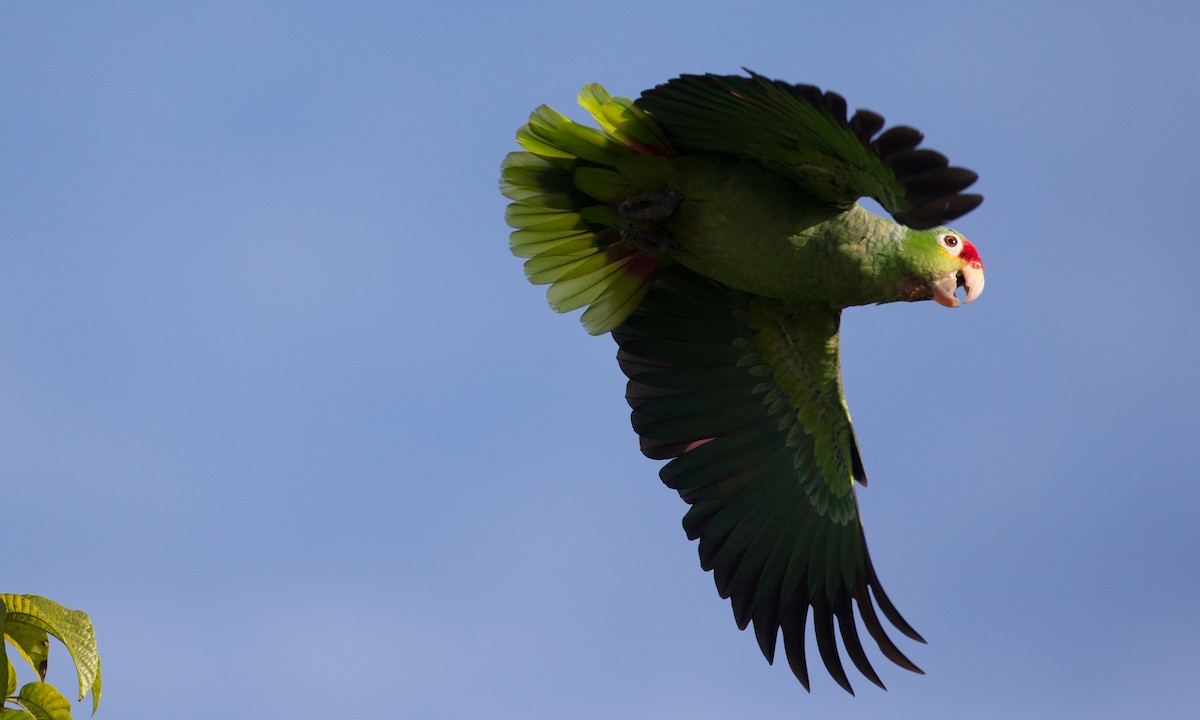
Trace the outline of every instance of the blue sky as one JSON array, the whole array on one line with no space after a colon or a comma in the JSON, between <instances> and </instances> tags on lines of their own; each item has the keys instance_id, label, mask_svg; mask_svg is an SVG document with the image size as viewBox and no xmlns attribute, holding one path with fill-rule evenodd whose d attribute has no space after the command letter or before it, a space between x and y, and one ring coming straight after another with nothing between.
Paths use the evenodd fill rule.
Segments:
<instances>
[{"instance_id":1,"label":"blue sky","mask_svg":"<svg viewBox=\"0 0 1200 720\"><path fill-rule=\"evenodd\" d=\"M1200 15L1195 2L1039 3L702 3L590 3L6 3L0 14L0 469L7 548L2 591L39 593L90 612L98 628L107 687L98 718L298 717L310 712L420 718L1024 717L1183 717L1200 705L1198 484L1195 465L1200 247L1195 222L1200 101L1193 42ZM736 72L742 66L786 80L816 84L926 134L926 144L979 173L985 204L955 225L978 245L989 274L981 300L953 313L929 303L848 311L843 327L844 379L872 484L860 495L873 559L893 600L930 643L901 646L929 674L915 677L874 656L889 692L859 680L855 699L818 672L809 696L782 666L765 665L750 634L739 632L678 524L685 507L636 448L611 339L587 337L574 318L554 315L508 251L497 167L530 109L543 102L579 118L573 97L586 81L629 96L682 72Z\"/></svg>"}]
</instances>

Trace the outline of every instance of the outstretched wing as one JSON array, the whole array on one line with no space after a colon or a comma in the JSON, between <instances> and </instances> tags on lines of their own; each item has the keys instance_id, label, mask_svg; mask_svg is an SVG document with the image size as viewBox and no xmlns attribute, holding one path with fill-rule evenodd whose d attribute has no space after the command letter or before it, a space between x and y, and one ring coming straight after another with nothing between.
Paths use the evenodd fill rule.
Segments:
<instances>
[{"instance_id":1,"label":"outstretched wing","mask_svg":"<svg viewBox=\"0 0 1200 720\"><path fill-rule=\"evenodd\" d=\"M839 312L824 307L790 305L741 293L678 266L663 268L640 307L612 333L620 347L617 358L629 378L627 396L644 454L655 459L671 459L659 476L691 506L682 523L690 539L698 539L701 567L712 571L720 595L731 599L736 623L744 630L751 621L762 653L772 663L780 629L790 667L805 687L809 687L804 647L807 617L811 609L817 646L826 668L842 687L853 693L840 659L834 632L835 617L845 651L864 677L883 687L860 644L854 610L885 656L910 671L921 672L889 639L874 607L906 636L924 642L895 609L879 584L866 548L852 484L866 480L841 391L837 344Z\"/></svg>"},{"instance_id":2,"label":"outstretched wing","mask_svg":"<svg viewBox=\"0 0 1200 720\"><path fill-rule=\"evenodd\" d=\"M676 151L721 154L753 159L793 179L814 196L845 209L863 195L875 199L900 223L921 230L941 225L970 211L982 201L981 195L960 193L978 178L974 171L948 166L948 158L932 150L917 148L924 136L912 127L896 126L876 136L885 124L881 115L860 109L847 121L845 100L839 95L808 85L787 84L752 73L748 76L685 75L644 92L636 104L657 121Z\"/></svg>"}]
</instances>

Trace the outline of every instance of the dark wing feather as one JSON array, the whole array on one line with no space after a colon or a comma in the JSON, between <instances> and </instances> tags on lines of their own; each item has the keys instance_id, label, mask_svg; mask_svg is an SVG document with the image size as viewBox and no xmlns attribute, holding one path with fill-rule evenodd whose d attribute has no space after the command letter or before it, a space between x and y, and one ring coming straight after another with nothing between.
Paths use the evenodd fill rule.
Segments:
<instances>
[{"instance_id":1,"label":"dark wing feather","mask_svg":"<svg viewBox=\"0 0 1200 720\"><path fill-rule=\"evenodd\" d=\"M756 330L751 326L751 304L762 302L676 266L664 269L640 307L614 332L621 366L629 378L627 396L644 452L652 458L671 459L659 475L691 506L682 522L689 538L698 540L702 568L712 570L719 594L730 599L737 625L743 630L752 622L757 642L767 660L772 663L780 631L790 667L804 686L809 687L804 645L807 619L811 612L817 646L826 669L843 688L853 692L838 651L838 638L855 667L870 681L883 687L863 648L856 623L861 622L884 656L902 667L920 673L888 637L871 598L877 601L884 617L910 638L924 642L898 614L881 588L868 554L856 503L850 494L852 513L839 519L832 510L822 511L813 496L814 475L821 473L810 434L795 431L794 406L765 399L781 393L763 359ZM855 468L862 468L855 449Z\"/></svg>"},{"instance_id":2,"label":"dark wing feather","mask_svg":"<svg viewBox=\"0 0 1200 720\"><path fill-rule=\"evenodd\" d=\"M839 95L808 85L787 84L752 73L748 76L684 75L643 93L637 104L655 120L677 151L728 155L756 160L793 179L808 192L836 207L848 207L863 195L874 198L901 223L921 230L940 225L969 212L983 200L981 195L961 193L978 178L969 170L950 166L942 154L918 147L924 136L912 127L896 126L882 132L885 120L874 112L859 109L847 120L846 101Z\"/></svg>"}]
</instances>

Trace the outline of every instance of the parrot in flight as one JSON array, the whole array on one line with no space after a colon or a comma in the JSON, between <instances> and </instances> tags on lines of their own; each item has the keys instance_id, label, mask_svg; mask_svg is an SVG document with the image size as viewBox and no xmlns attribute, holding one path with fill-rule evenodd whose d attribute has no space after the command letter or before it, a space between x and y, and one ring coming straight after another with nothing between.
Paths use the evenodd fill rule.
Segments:
<instances>
[{"instance_id":1,"label":"parrot in flight","mask_svg":"<svg viewBox=\"0 0 1200 720\"><path fill-rule=\"evenodd\" d=\"M890 639L880 616L911 640L926 642L899 613L884 591L868 554L854 486L868 484L843 391L839 358L839 324L843 307L931 299L948 308L976 299L984 288L983 264L973 243L944 224L976 208L982 196L962 193L978 176L919 146L924 135L908 126L885 127L882 116L859 109L848 120L844 97L809 85L791 84L748 72L742 75L682 75L630 99L612 96L598 84L585 85L578 98L600 129L577 123L542 105L516 133L523 150L507 154L500 171L511 247L532 283L546 284L549 303L559 313L585 308L581 320L589 334L612 333L643 454L666 462L659 477L690 506L683 519L684 531L697 543L702 569L712 571L719 595L729 599L739 629L751 625L765 659L773 662L780 632L790 668L806 690L810 688L805 651L808 616L823 665L842 688L853 694L835 637L834 620L846 655L865 678L885 688L866 656L857 626L858 619L886 658L911 671L923 673ZM892 216L879 216L857 203L871 197Z\"/></svg>"}]
</instances>

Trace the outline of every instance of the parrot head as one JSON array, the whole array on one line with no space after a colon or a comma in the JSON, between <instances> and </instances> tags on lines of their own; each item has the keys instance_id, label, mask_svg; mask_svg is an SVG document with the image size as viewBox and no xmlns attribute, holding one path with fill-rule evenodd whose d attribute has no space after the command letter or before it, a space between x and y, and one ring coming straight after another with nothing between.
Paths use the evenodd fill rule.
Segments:
<instances>
[{"instance_id":1,"label":"parrot head","mask_svg":"<svg viewBox=\"0 0 1200 720\"><path fill-rule=\"evenodd\" d=\"M963 288L966 294L961 303L968 303L979 297L984 287L984 272L982 262L975 246L960 233L944 227L921 231L910 230L905 245L913 262L912 271L917 281L910 286L915 295L923 299L931 298L941 305L952 308L961 305L956 289Z\"/></svg>"}]
</instances>

